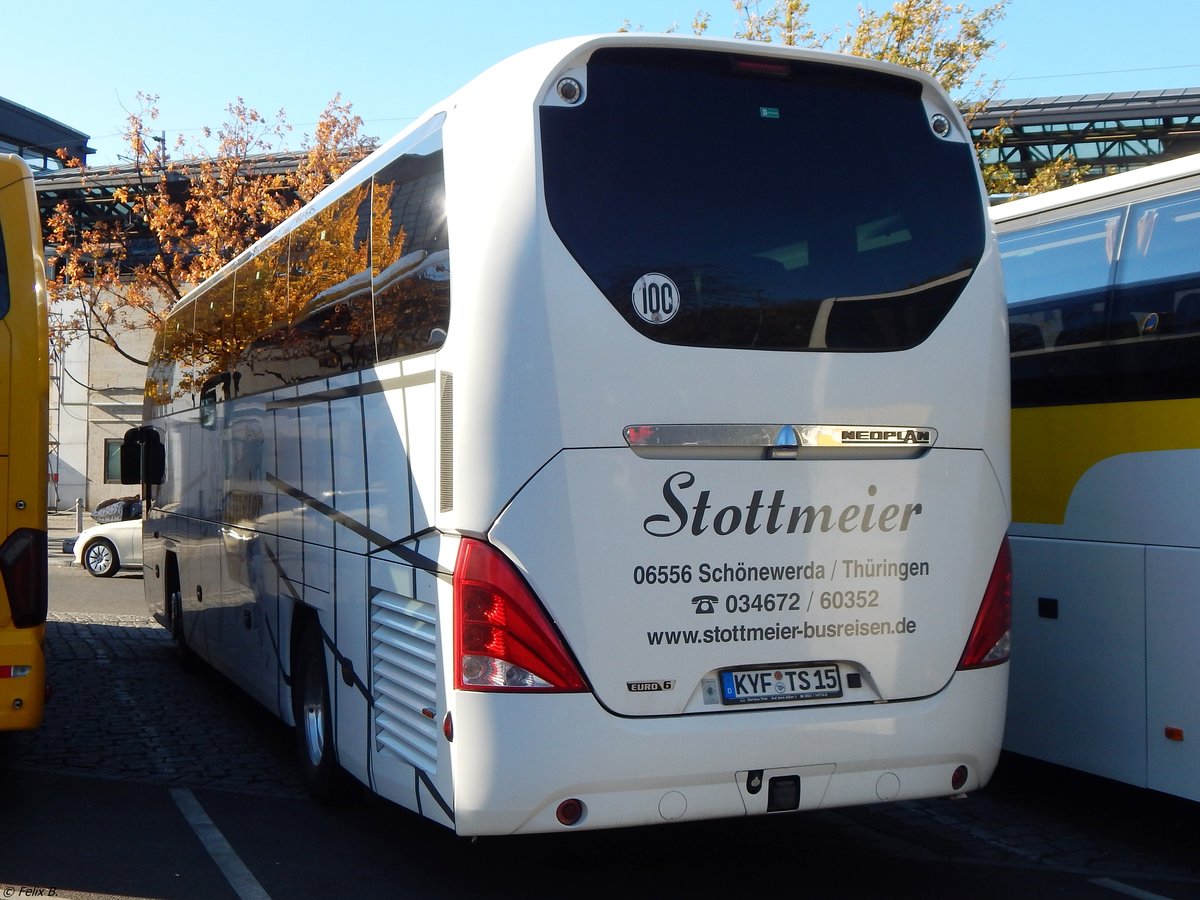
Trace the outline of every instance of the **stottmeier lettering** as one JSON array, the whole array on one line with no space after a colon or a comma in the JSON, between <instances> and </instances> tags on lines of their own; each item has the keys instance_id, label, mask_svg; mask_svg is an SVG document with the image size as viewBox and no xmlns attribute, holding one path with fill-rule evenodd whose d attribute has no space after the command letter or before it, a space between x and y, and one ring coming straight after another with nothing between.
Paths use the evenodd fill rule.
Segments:
<instances>
[{"instance_id":1,"label":"stottmeier lettering","mask_svg":"<svg viewBox=\"0 0 1200 900\"><path fill-rule=\"evenodd\" d=\"M644 530L654 537L669 537L686 531L695 536L710 532L723 536L739 532L749 535L782 533L787 534L836 531L844 533L877 531L886 533L907 531L914 518L922 513L921 502L879 504L871 501L879 490L873 483L866 488L867 502L842 506L789 503L783 489L774 490L768 499L766 490L754 490L746 501L721 506L713 502L711 490L703 489L693 493L697 478L689 471L680 471L668 477L664 483L662 495L670 511L647 516L643 524Z\"/></svg>"}]
</instances>

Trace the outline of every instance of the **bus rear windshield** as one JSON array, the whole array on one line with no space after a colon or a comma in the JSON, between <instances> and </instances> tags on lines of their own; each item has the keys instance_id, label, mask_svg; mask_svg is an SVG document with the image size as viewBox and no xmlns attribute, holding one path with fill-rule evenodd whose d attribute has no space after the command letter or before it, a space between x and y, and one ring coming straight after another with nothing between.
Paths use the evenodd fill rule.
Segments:
<instances>
[{"instance_id":1,"label":"bus rear windshield","mask_svg":"<svg viewBox=\"0 0 1200 900\"><path fill-rule=\"evenodd\" d=\"M789 61L780 69L743 71L736 58L708 52L622 48L598 51L588 63L585 94L575 106L544 106L541 111L543 174L548 212L555 231L583 270L632 327L653 340L676 345L754 349L887 351L907 349L926 339L960 295L983 252L985 232L976 161L971 145L935 136L916 81L834 65Z\"/></svg>"}]
</instances>

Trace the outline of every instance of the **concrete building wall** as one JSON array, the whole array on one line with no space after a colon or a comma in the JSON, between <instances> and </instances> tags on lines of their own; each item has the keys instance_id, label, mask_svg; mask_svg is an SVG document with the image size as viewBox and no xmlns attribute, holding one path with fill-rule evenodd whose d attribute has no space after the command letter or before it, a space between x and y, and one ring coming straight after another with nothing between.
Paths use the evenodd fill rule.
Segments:
<instances>
[{"instance_id":1,"label":"concrete building wall","mask_svg":"<svg viewBox=\"0 0 1200 900\"><path fill-rule=\"evenodd\" d=\"M120 484L119 477L106 477L106 458L113 442L119 442L128 429L141 424L146 368L99 341L81 337L65 349L52 372L50 419L52 438L50 461L51 483L49 501L53 509L63 510L73 507L80 497L87 512L108 500L138 494L139 487ZM135 359L147 359L154 337L152 328L143 327L119 332L118 337L122 348Z\"/></svg>"},{"instance_id":2,"label":"concrete building wall","mask_svg":"<svg viewBox=\"0 0 1200 900\"><path fill-rule=\"evenodd\" d=\"M88 349L86 341L76 341L57 357L52 357L49 408L50 453L48 509L63 510L73 507L77 499L85 499L87 492L87 440L89 415L87 382L88 366Z\"/></svg>"}]
</instances>

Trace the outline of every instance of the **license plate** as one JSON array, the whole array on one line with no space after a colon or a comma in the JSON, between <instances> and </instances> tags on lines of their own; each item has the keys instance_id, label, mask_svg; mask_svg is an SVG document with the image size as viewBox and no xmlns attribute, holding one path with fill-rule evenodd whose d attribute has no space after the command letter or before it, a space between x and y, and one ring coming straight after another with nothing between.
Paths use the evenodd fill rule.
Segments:
<instances>
[{"instance_id":1,"label":"license plate","mask_svg":"<svg viewBox=\"0 0 1200 900\"><path fill-rule=\"evenodd\" d=\"M843 692L839 668L835 663L814 664L725 670L720 673L723 704L761 703L832 698L841 697Z\"/></svg>"}]
</instances>

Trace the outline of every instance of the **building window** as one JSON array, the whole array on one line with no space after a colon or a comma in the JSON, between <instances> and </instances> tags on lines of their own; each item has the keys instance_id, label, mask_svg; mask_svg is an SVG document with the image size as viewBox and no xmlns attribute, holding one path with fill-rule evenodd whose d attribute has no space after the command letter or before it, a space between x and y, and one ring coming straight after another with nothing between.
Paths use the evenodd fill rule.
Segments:
<instances>
[{"instance_id":1,"label":"building window","mask_svg":"<svg viewBox=\"0 0 1200 900\"><path fill-rule=\"evenodd\" d=\"M106 439L104 443L105 462L104 469L104 483L121 483L121 448L123 443L121 439Z\"/></svg>"}]
</instances>

